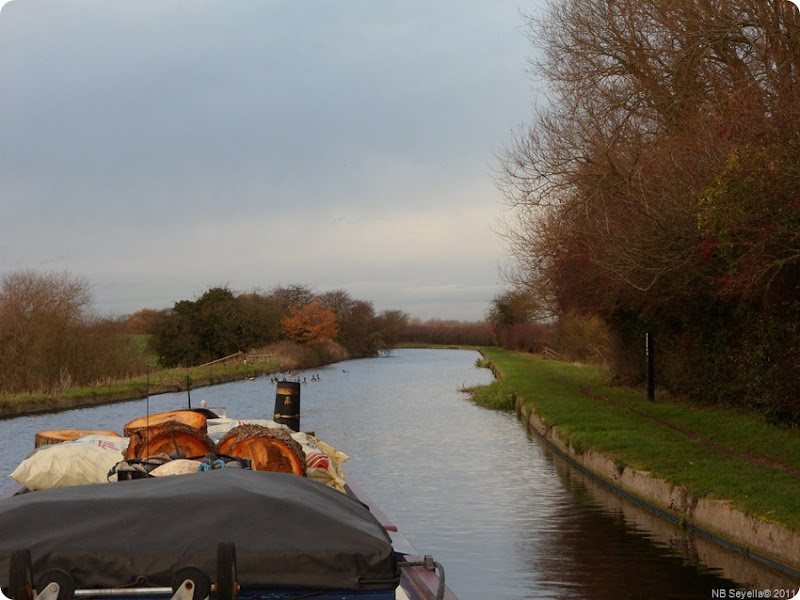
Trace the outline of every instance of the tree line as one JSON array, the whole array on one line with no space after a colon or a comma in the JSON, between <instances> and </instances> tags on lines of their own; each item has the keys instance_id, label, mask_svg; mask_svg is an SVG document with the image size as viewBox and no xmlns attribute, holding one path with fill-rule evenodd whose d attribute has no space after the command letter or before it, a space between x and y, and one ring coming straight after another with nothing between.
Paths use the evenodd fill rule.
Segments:
<instances>
[{"instance_id":1,"label":"tree line","mask_svg":"<svg viewBox=\"0 0 800 600\"><path fill-rule=\"evenodd\" d=\"M428 320L412 319L400 309L377 312L371 302L354 298L342 288L318 294L303 284L276 286L267 291L236 292L227 287L212 287L193 299L178 300L169 309L143 309L122 317L102 317L95 314L89 281L66 272L44 272L26 269L10 272L0 277L0 393L55 393L72 386L92 385L141 375L155 365L166 368L195 366L240 352L267 348L287 353L291 360L319 364L350 358L377 356L399 344L492 345L497 337L487 321Z\"/></svg>"},{"instance_id":2,"label":"tree line","mask_svg":"<svg viewBox=\"0 0 800 600\"><path fill-rule=\"evenodd\" d=\"M145 371L146 364L141 352L132 342L124 320L101 318L93 313L90 286L86 280L66 273L42 273L31 270L21 270L6 274L0 281L0 393L30 392L47 392L85 383L136 375Z\"/></svg>"},{"instance_id":3,"label":"tree line","mask_svg":"<svg viewBox=\"0 0 800 600\"><path fill-rule=\"evenodd\" d=\"M159 311L145 310L131 316L139 332L147 333L161 365L166 367L202 364L225 356L282 341L287 341L321 349L325 344L334 343L340 345L349 357L368 357L393 348L409 317L400 310L387 310L377 313L371 302L352 298L344 289L315 294L308 286L293 284L261 292L256 291L237 293L226 287L212 287L194 300L180 300L172 308Z\"/></svg>"},{"instance_id":4,"label":"tree line","mask_svg":"<svg viewBox=\"0 0 800 600\"><path fill-rule=\"evenodd\" d=\"M511 211L502 234L514 260L505 273L515 293L532 305L527 308L506 294L495 299L490 313L506 333L522 323L592 322L599 338L604 328L608 338L602 353L623 381L640 382L644 372L644 332L654 333L657 380L669 390L702 401L756 408L775 421L800 424L800 74L800 13L790 1L756 0L570 0L552 5L540 16L526 16L527 31L537 53L530 62L532 74L543 83L548 97L536 110L534 122L516 134L502 154L498 180ZM506 310L516 301L516 314Z\"/></svg>"},{"instance_id":5,"label":"tree line","mask_svg":"<svg viewBox=\"0 0 800 600\"><path fill-rule=\"evenodd\" d=\"M376 312L371 302L352 298L345 290L336 290L316 295L308 286L296 284L274 288L267 292L238 293L226 287L212 287L193 300L181 300L165 310L144 309L120 318L99 317L93 310L91 288L86 279L64 272L56 273L21 270L5 274L0 280L0 393L43 393L59 391L71 386L87 385L140 375L147 370L154 354L160 367L195 366L232 354L283 342L300 346L318 363L350 357L374 356L395 346L408 320L408 315L398 309Z\"/></svg>"}]
</instances>

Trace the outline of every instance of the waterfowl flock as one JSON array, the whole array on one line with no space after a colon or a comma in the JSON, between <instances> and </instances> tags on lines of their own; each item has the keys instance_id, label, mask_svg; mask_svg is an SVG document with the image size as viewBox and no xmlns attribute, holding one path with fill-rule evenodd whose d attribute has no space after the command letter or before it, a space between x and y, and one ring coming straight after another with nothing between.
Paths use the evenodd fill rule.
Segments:
<instances>
[{"instance_id":1,"label":"waterfowl flock","mask_svg":"<svg viewBox=\"0 0 800 600\"><path fill-rule=\"evenodd\" d=\"M279 373L270 377L270 383L276 384L281 381L287 381L305 384L312 382L318 382L322 380L318 373L311 376L310 380L306 377L301 378L291 371L290 370L287 374Z\"/></svg>"}]
</instances>

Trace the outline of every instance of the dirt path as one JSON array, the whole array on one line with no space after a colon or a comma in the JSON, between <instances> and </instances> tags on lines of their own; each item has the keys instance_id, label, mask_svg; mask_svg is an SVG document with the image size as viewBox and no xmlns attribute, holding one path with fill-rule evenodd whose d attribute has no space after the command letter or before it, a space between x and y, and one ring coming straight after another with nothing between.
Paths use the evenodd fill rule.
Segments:
<instances>
[{"instance_id":1,"label":"dirt path","mask_svg":"<svg viewBox=\"0 0 800 600\"><path fill-rule=\"evenodd\" d=\"M588 387L582 386L580 390L582 394L593 399L625 409L641 417L657 423L662 426L668 428L696 441L709 448L726 455L747 461L753 464L781 471L788 474L800 477L800 470L785 464L750 454L740 452L704 437L684 427L673 424L665 420L606 397L592 392Z\"/></svg>"}]
</instances>

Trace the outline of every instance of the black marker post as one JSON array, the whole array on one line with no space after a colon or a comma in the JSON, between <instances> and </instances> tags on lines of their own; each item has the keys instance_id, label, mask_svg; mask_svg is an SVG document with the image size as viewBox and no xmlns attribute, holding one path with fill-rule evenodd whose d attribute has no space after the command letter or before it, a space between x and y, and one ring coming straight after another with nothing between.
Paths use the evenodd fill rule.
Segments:
<instances>
[{"instance_id":1,"label":"black marker post","mask_svg":"<svg viewBox=\"0 0 800 600\"><path fill-rule=\"evenodd\" d=\"M647 399L654 402L654 352L653 333L648 331L645 335L646 347L647 380Z\"/></svg>"}]
</instances>

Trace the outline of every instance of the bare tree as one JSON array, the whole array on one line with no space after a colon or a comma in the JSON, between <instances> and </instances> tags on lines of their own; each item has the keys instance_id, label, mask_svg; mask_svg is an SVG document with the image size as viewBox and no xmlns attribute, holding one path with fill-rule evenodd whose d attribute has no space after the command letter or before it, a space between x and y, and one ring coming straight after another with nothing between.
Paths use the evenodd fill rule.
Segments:
<instances>
[{"instance_id":1,"label":"bare tree","mask_svg":"<svg viewBox=\"0 0 800 600\"><path fill-rule=\"evenodd\" d=\"M570 0L551 4L542 17L527 17L531 41L540 51L530 66L546 85L547 103L538 109L534 123L515 137L504 151L498 180L510 212L503 235L514 259L510 279L551 296L560 311L592 311L616 322L657 320L676 329L709 327L700 313L716 300L727 302L712 309L719 315L777 313L800 324L800 311L791 308L785 297L796 292L800 273L800 15L792 3L755 0Z\"/></svg>"},{"instance_id":2,"label":"bare tree","mask_svg":"<svg viewBox=\"0 0 800 600\"><path fill-rule=\"evenodd\" d=\"M91 294L87 281L66 272L54 273L41 273L31 270L10 272L0 279L0 392L51 390L126 373L136 373L141 367L141 357L134 352L125 331L124 323L98 319L91 312Z\"/></svg>"},{"instance_id":3,"label":"bare tree","mask_svg":"<svg viewBox=\"0 0 800 600\"><path fill-rule=\"evenodd\" d=\"M541 58L532 65L549 85L550 103L538 112L536 123L519 135L506 150L499 182L514 213L504 234L516 262L518 280L552 280L560 256L578 253L590 267L601 272L609 293L664 298L691 294L695 286L718 275L697 253L705 232L698 229L698 215L709 208L698 205L741 147L764 146L780 165L796 165L800 117L800 20L789 3L746 0L590 0L553 4L543 18L528 18L532 41L542 49ZM797 185L796 169L782 175L789 188ZM777 261L796 260L794 248ZM742 238L753 235L753 222Z\"/></svg>"}]
</instances>

